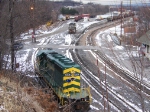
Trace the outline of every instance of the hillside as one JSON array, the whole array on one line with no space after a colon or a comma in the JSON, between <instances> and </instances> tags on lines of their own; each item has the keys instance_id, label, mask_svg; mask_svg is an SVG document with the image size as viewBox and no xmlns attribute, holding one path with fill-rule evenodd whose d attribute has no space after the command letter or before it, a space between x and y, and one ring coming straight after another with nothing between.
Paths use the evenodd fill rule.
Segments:
<instances>
[{"instance_id":1,"label":"hillside","mask_svg":"<svg viewBox=\"0 0 150 112\"><path fill-rule=\"evenodd\" d=\"M18 74L10 73L1 72L0 75L0 111L3 112L56 112L56 111L58 112L57 108L57 104L58 103L54 102L52 92L46 92L48 93L43 92L43 89L40 89L36 87L28 87L30 86L26 83L23 84L21 80L18 80L17 75ZM8 78L8 76L11 76L11 78Z\"/></svg>"}]
</instances>

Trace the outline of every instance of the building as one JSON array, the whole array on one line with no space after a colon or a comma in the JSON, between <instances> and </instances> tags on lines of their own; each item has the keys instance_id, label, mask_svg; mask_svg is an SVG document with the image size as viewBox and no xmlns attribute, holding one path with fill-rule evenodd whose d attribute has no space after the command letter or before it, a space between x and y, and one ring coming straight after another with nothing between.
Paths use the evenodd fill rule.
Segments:
<instances>
[{"instance_id":1,"label":"building","mask_svg":"<svg viewBox=\"0 0 150 112\"><path fill-rule=\"evenodd\" d=\"M141 42L140 53L144 54L144 56L146 56L149 60L150 58L150 30L148 31L138 39L137 40L140 44Z\"/></svg>"}]
</instances>

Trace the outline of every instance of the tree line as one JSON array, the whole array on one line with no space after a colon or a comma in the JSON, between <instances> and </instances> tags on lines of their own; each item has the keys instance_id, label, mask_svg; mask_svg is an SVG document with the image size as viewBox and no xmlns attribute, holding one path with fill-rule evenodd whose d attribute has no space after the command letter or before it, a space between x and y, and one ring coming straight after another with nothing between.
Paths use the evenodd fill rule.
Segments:
<instances>
[{"instance_id":1,"label":"tree line","mask_svg":"<svg viewBox=\"0 0 150 112\"><path fill-rule=\"evenodd\" d=\"M10 0L0 0L0 44L0 69L1 69L4 63L2 62L5 54L6 54L10 53L10 49L11 50L8 44L9 42L10 44L10 36L12 32L13 34L14 40L18 38L20 35L22 33L30 29L30 28L37 27L40 25L42 25L51 20L54 22L57 21L58 15L59 14L61 13L66 14L74 14L89 13L92 15L94 15L107 12L108 10L108 6L97 5L91 4L93 5L83 5L83 7L79 7L74 9L64 8L62 7L65 7L61 5L51 1L39 0L12 0L13 1L11 5L10 4ZM10 22L11 20L12 24L11 26ZM34 5L33 3L34 1ZM11 18L10 16L11 14Z\"/></svg>"},{"instance_id":2,"label":"tree line","mask_svg":"<svg viewBox=\"0 0 150 112\"><path fill-rule=\"evenodd\" d=\"M51 20L56 21L57 19L56 20L58 14L57 10L59 10L59 6L53 2L48 1L34 0L17 0L13 1L10 5L10 1L12 0L1 0L0 3L0 42L0 69L1 69L4 63L3 59L4 59L5 54L9 54L11 50L9 44L10 46L11 41L10 38L13 32L13 34L14 40L18 38L20 35L22 33L28 30L34 26L34 27L38 27L38 26L46 23L46 22ZM34 5L33 3L34 1Z\"/></svg>"},{"instance_id":3,"label":"tree line","mask_svg":"<svg viewBox=\"0 0 150 112\"><path fill-rule=\"evenodd\" d=\"M79 13L76 9L72 9L63 7L61 10L61 13L66 15L66 14L70 15L74 15Z\"/></svg>"}]
</instances>

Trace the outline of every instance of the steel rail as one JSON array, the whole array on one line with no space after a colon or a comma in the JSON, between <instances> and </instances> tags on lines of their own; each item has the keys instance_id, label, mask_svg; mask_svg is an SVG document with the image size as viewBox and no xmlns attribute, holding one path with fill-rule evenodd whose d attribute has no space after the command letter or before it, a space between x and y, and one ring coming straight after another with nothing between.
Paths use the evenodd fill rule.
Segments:
<instances>
[{"instance_id":1,"label":"steel rail","mask_svg":"<svg viewBox=\"0 0 150 112\"><path fill-rule=\"evenodd\" d=\"M150 95L150 85L146 84L148 83L141 82L138 80L137 79L137 78L132 76L132 74L131 74L125 70L118 66L105 55L105 53L100 51L101 50L96 51L92 50L92 52L93 52L99 56L99 58L101 58L109 67L110 68L117 72L121 76L127 81L131 84L132 84L137 88L138 88L139 93L141 89L145 94ZM92 47L93 44L91 43L93 43L91 38L94 33L101 29L101 28L94 30L87 38L88 41L91 41L89 42ZM136 90L137 92L137 89Z\"/></svg>"},{"instance_id":2,"label":"steel rail","mask_svg":"<svg viewBox=\"0 0 150 112\"><path fill-rule=\"evenodd\" d=\"M106 89L106 85L103 83L100 84L102 85L99 85L100 81L93 77L94 75L89 72L88 69L87 65L84 64L83 60L82 60L77 52L77 49L75 53L72 52L72 56L73 56L75 61L79 63L82 68L82 71L84 74L81 76L85 78L86 77L88 77L88 79L86 79L86 83L87 82L92 85L93 88L102 94L102 92L107 93ZM125 111L127 109L128 111L130 107L130 110L137 112L139 111L134 107L132 105L128 104L128 102L124 100L124 99L120 97L115 93L113 92L109 86L107 86L109 99L108 98L109 103L110 103L118 109L118 110ZM104 96L105 98L106 100L106 95ZM85 77L84 73L85 74L87 75Z\"/></svg>"},{"instance_id":3,"label":"steel rail","mask_svg":"<svg viewBox=\"0 0 150 112\"><path fill-rule=\"evenodd\" d=\"M96 34L94 33L103 28L109 27L108 26L112 25L112 23L108 23L104 25L103 25L92 32L87 38L87 43L88 45L92 45L92 43L93 43L91 38L93 34ZM109 92L109 96L110 94L110 93L114 95L112 96L114 96L120 100L126 105L128 105L128 107L129 107L133 110L138 112L138 110L134 108L131 104L130 106L129 103L125 101L121 98L118 97L117 94L116 94L111 91L111 88L108 88ZM100 53L95 52L97 51L91 50L95 53L97 53L98 56L110 66L109 62L111 61L109 60L105 60L108 58L106 56L102 56L105 54L101 52ZM78 61L82 67L85 73L90 74L85 70L87 69L85 66L85 69L83 64L84 63L82 63L77 55L77 51L76 53L76 57L74 52L73 56L74 54L74 59L75 57L77 62ZM121 69L116 66L115 67L114 69L118 69L120 72L123 71L122 73L124 73L124 76L126 74L124 70ZM90 81L91 79L95 84L99 83L97 81L99 80L95 81L95 77L93 80L93 77L90 77ZM97 91L103 90L104 92L105 90L105 89L101 87L101 89ZM110 100L108 101L112 103L112 100L108 99ZM117 102L114 102L114 106L116 103ZM139 83L138 81L135 85L138 83ZM118 106L115 107L120 108ZM77 43L75 44L78 44L78 40ZM112 63L111 63L111 64L115 65ZM132 81L133 80L129 81L132 82ZM105 85L102 86L105 87ZM96 90L98 89L96 88L95 88ZM124 110L125 109L121 110L124 111ZM92 75L87 75L90 76ZM93 28L92 26L91 28ZM87 79L86 81L88 81Z\"/></svg>"}]
</instances>

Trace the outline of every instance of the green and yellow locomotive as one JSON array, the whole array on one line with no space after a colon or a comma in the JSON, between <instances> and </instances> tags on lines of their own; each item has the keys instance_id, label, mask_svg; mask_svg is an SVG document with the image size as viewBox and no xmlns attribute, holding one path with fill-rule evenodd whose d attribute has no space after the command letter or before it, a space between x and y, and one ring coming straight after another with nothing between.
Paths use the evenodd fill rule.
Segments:
<instances>
[{"instance_id":1,"label":"green and yellow locomotive","mask_svg":"<svg viewBox=\"0 0 150 112\"><path fill-rule=\"evenodd\" d=\"M91 96L89 87L87 88L81 88L81 82L80 84L81 76L80 78L81 72L81 67L70 59L60 54L53 50L49 49L41 49L36 53L34 67L35 65L35 70L43 79L53 90L56 95L57 95L59 102L61 105L65 105L66 103L70 104L68 103L76 102L72 104L75 110L81 110L84 112L88 112L86 111L90 109L89 108L91 101Z\"/></svg>"}]
</instances>

